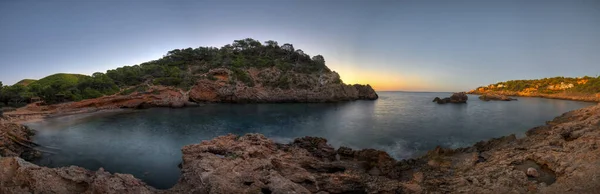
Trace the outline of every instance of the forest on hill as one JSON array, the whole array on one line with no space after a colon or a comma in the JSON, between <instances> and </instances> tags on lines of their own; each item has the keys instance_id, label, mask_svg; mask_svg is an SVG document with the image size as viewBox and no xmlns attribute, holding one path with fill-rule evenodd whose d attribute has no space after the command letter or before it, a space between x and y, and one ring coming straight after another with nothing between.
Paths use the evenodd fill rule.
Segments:
<instances>
[{"instance_id":1,"label":"forest on hill","mask_svg":"<svg viewBox=\"0 0 600 194\"><path fill-rule=\"evenodd\" d=\"M482 86L471 92L474 93L492 91L500 91L523 92L534 92L542 94L552 94L562 92L573 92L589 94L600 93L600 77L592 77L587 76L578 78L566 77L556 77L539 79L525 80L513 80L491 84L487 86Z\"/></svg>"},{"instance_id":2,"label":"forest on hill","mask_svg":"<svg viewBox=\"0 0 600 194\"><path fill-rule=\"evenodd\" d=\"M152 85L172 86L187 90L191 87L200 79L215 79L211 77L201 76L213 68L226 68L232 71L233 75L230 84L242 83L248 86L254 86L255 82L247 73L248 68L276 68L288 74L302 74L325 73L332 71L325 65L324 56L318 55L311 57L288 43L280 45L276 41L270 40L263 43L250 38L236 40L231 44L224 45L220 48L214 47L203 47L171 50L162 58L137 65L120 67L103 73L95 73L90 76L84 75L59 73L37 80L23 80L11 86L3 86L0 81L0 106L21 107L34 100L42 100L49 104L70 101L76 101L120 93L124 94L143 89L143 86ZM283 75L280 79L267 83L265 87L287 88L292 83Z\"/></svg>"}]
</instances>

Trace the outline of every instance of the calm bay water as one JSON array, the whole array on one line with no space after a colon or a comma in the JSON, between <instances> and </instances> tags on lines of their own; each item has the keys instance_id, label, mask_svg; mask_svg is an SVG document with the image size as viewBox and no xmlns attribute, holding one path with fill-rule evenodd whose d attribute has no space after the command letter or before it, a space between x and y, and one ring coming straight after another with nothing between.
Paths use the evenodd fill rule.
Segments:
<instances>
[{"instance_id":1,"label":"calm bay water","mask_svg":"<svg viewBox=\"0 0 600 194\"><path fill-rule=\"evenodd\" d=\"M401 159L417 156L438 145L454 148L468 146L479 141L511 134L521 136L530 128L540 125L565 112L596 104L592 103L534 98L518 98L520 101L502 102L483 102L470 94L468 104L451 104L441 105L431 102L434 97L448 97L450 93L379 92L381 99L374 101L362 101L322 104L210 104L195 108L177 109L162 108L134 111L109 112L53 118L27 125L39 131L33 139L40 144L60 148L59 154L47 155L35 163L43 166L56 167L75 165L95 170L101 167L112 173L130 173L156 188L167 189L177 182L181 171L177 166L181 161L180 147L230 133L238 134L253 133L261 133L279 142L288 142L297 137L308 136L326 137L334 147L345 146L353 148L374 148L386 151L396 158Z\"/></svg>"}]
</instances>

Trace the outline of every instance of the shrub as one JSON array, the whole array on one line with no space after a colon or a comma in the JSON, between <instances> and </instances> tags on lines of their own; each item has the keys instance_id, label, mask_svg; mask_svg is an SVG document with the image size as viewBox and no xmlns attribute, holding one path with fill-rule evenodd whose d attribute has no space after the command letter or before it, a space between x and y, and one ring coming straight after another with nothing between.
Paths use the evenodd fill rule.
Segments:
<instances>
[{"instance_id":1,"label":"shrub","mask_svg":"<svg viewBox=\"0 0 600 194\"><path fill-rule=\"evenodd\" d=\"M246 71L236 68L232 68L233 74L234 77L245 84L252 87L253 85L254 87L254 83L251 77L250 77Z\"/></svg>"}]
</instances>

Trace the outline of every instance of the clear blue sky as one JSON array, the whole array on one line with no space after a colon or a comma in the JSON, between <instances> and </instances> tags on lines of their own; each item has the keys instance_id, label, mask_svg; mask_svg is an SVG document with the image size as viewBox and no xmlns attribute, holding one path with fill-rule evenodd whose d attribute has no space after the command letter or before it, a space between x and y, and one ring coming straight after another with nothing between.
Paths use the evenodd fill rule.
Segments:
<instances>
[{"instance_id":1,"label":"clear blue sky","mask_svg":"<svg viewBox=\"0 0 600 194\"><path fill-rule=\"evenodd\" d=\"M600 71L600 1L555 0L537 1L518 0L428 1L362 1L342 0L320 1L315 0L293 1L149 1L28 1L6 0L0 2L0 80L7 84L12 84L24 78L40 78L54 73L65 72L86 74L157 59L171 49L204 46L221 46L234 40L249 37L263 41L272 39L282 43L290 42L310 55L323 54L330 68L339 72L346 83L370 83L380 90L451 91L467 90L482 85L505 80L539 78L553 76L596 76Z\"/></svg>"}]
</instances>

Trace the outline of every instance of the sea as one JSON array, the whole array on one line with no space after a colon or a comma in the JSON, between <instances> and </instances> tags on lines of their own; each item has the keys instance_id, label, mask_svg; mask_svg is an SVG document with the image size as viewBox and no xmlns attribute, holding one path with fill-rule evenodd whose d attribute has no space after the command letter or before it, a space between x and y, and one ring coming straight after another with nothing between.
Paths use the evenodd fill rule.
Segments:
<instances>
[{"instance_id":1,"label":"sea","mask_svg":"<svg viewBox=\"0 0 600 194\"><path fill-rule=\"evenodd\" d=\"M438 146L450 148L466 147L480 141L512 134L522 137L528 129L542 125L565 112L597 104L595 103L537 98L517 97L518 101L480 101L476 95L470 95L467 104L438 104L431 101L436 97L448 97L452 93L412 92L378 92L380 99L372 101L359 101L332 103L284 103L262 104L204 104L198 107L177 109L165 108L113 111L57 117L26 124L37 131L34 142L59 149L53 153L46 153L40 159L32 162L42 166L52 167L79 166L92 170L102 168L112 173L126 173L131 174L157 189L167 189L173 186L178 180L180 173L178 166L182 160L181 148L185 145L198 143L222 135L231 134L261 133L279 143L288 143L299 137L308 136L325 137L333 147L345 146L355 149L373 148L385 151L398 160L417 157Z\"/></svg>"}]
</instances>

